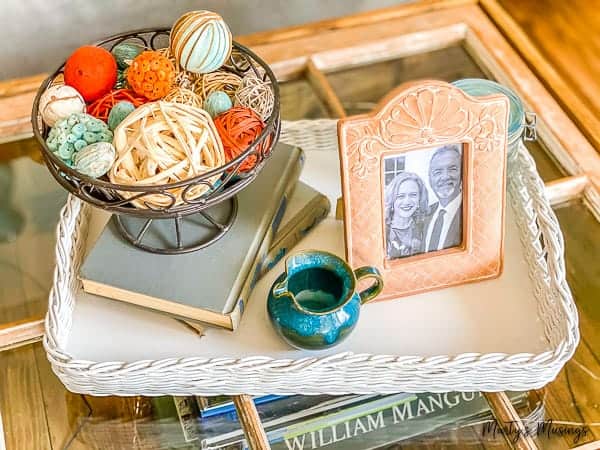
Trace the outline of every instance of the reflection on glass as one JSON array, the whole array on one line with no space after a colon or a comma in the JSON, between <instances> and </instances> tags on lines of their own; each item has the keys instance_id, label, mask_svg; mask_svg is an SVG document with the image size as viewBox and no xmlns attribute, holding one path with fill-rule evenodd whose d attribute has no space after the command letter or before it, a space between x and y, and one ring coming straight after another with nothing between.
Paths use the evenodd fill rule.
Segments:
<instances>
[{"instance_id":1,"label":"reflection on glass","mask_svg":"<svg viewBox=\"0 0 600 450\"><path fill-rule=\"evenodd\" d=\"M59 212L65 201L67 194L55 180L44 166L27 157L39 151L31 139L0 145L0 325L44 314L47 306L47 297L52 281L54 257L55 227L59 217Z\"/></svg>"},{"instance_id":2,"label":"reflection on glass","mask_svg":"<svg viewBox=\"0 0 600 450\"><path fill-rule=\"evenodd\" d=\"M600 264L598 264L598 258L600 254L600 224L585 204L580 200L576 200L554 207L564 237L567 281L572 291L582 318L580 326L585 333L587 324L600 324L600 302L598 302L598 296L600 292ZM600 349L600 335L597 326L586 336L591 340L589 344L596 349ZM600 373L600 364L598 368Z\"/></svg>"},{"instance_id":3,"label":"reflection on glass","mask_svg":"<svg viewBox=\"0 0 600 450\"><path fill-rule=\"evenodd\" d=\"M280 83L281 115L281 120L295 120L324 118L328 117L327 111L322 103L317 96L309 83L303 79L297 80Z\"/></svg>"},{"instance_id":4,"label":"reflection on glass","mask_svg":"<svg viewBox=\"0 0 600 450\"><path fill-rule=\"evenodd\" d=\"M348 114L358 114L371 110L375 105L380 100L393 89L404 82L422 79L436 79L450 82L462 78L485 78L484 74L461 46L454 46L443 49L383 62L362 66L327 74L327 78L344 106Z\"/></svg>"},{"instance_id":5,"label":"reflection on glass","mask_svg":"<svg viewBox=\"0 0 600 450\"><path fill-rule=\"evenodd\" d=\"M23 226L23 219L21 215L14 207L12 203L13 179L13 171L11 167L7 165L0 165L0 243L7 242L13 242L16 238Z\"/></svg>"},{"instance_id":6,"label":"reflection on glass","mask_svg":"<svg viewBox=\"0 0 600 450\"><path fill-rule=\"evenodd\" d=\"M455 45L450 47L426 53L408 56L403 58L353 68L328 74L328 79L349 115L365 113L372 110L381 99L393 89L404 82L422 79L436 79L450 82L456 80L466 78L489 78L461 45ZM526 146L536 162L541 177L546 181L557 179L564 175L559 167L550 156L542 143L534 142L527 142Z\"/></svg>"}]
</instances>

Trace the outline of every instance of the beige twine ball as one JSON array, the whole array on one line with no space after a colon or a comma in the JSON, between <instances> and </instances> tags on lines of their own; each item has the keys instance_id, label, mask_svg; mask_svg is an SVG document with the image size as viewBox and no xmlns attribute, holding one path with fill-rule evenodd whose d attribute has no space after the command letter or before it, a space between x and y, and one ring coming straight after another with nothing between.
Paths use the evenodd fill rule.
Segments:
<instances>
[{"instance_id":1,"label":"beige twine ball","mask_svg":"<svg viewBox=\"0 0 600 450\"><path fill-rule=\"evenodd\" d=\"M250 69L251 64L249 59L241 50L237 48L233 48L231 54L229 58L223 65L223 67L235 71L240 71L245 72Z\"/></svg>"},{"instance_id":2,"label":"beige twine ball","mask_svg":"<svg viewBox=\"0 0 600 450\"><path fill-rule=\"evenodd\" d=\"M254 73L249 73L243 78L241 83L234 96L234 102L236 106L241 106L249 108L253 110L265 121L271 116L274 105L274 93L270 81L264 81L256 76Z\"/></svg>"},{"instance_id":3,"label":"beige twine ball","mask_svg":"<svg viewBox=\"0 0 600 450\"><path fill-rule=\"evenodd\" d=\"M179 103L201 108L203 103L200 97L196 93L191 90L185 88L179 87L175 87L163 98L163 102L164 101L175 103Z\"/></svg>"},{"instance_id":4,"label":"beige twine ball","mask_svg":"<svg viewBox=\"0 0 600 450\"><path fill-rule=\"evenodd\" d=\"M126 117L115 130L113 143L117 152L117 159L109 173L109 178L112 183L135 186L148 186L169 184L189 179L221 166L226 162L222 143L211 118L204 110L188 105L160 101L142 105ZM174 188L167 191L175 197L175 202L166 195L153 194L131 201L136 208L163 208L183 203L182 193L185 188ZM205 184L199 184L186 192L186 199L191 200L199 197L210 188ZM132 192L120 192L124 198L130 198L138 193ZM209 179L210 183L215 183L219 178L219 174Z\"/></svg>"},{"instance_id":5,"label":"beige twine ball","mask_svg":"<svg viewBox=\"0 0 600 450\"><path fill-rule=\"evenodd\" d=\"M242 82L242 78L239 76L233 73L225 71L217 71L199 76L194 85L194 91L204 100L212 93L218 91L223 91L232 99Z\"/></svg>"}]
</instances>

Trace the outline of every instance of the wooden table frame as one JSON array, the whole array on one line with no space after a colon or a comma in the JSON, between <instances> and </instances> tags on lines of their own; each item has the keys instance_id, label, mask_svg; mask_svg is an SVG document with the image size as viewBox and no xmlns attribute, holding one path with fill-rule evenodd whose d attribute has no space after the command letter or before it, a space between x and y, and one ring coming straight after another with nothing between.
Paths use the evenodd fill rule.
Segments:
<instances>
[{"instance_id":1,"label":"wooden table frame","mask_svg":"<svg viewBox=\"0 0 600 450\"><path fill-rule=\"evenodd\" d=\"M295 27L238 37L238 41L251 47L269 63L281 81L305 77L333 117L345 117L342 103L329 84L325 73L435 50L461 43L483 69L499 81L516 89L521 95L526 105L538 113L538 131L546 144L550 154L569 175L546 184L547 192L553 204L581 197L596 216L600 218L600 157L594 148L600 149L600 122L539 52L496 0L452 0L444 1L427 0L419 2ZM46 78L44 74L0 83L0 143L31 136L30 114L32 101L38 86ZM0 325L0 351L39 340L43 333L43 317L34 317L21 321ZM251 398L243 395L233 399L252 448L269 448L268 443ZM486 397L498 421L521 421L505 393L487 393ZM531 438L523 437L513 447L520 449L538 448Z\"/></svg>"}]
</instances>

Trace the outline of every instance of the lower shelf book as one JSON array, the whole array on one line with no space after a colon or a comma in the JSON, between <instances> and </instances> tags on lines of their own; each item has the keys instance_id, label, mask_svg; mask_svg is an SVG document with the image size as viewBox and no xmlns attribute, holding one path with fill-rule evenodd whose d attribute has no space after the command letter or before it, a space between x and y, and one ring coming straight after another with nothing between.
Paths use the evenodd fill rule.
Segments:
<instances>
[{"instance_id":1,"label":"lower shelf book","mask_svg":"<svg viewBox=\"0 0 600 450\"><path fill-rule=\"evenodd\" d=\"M302 167L303 155L299 149L282 145L277 148L256 180L238 194L238 214L229 232L218 241L206 248L189 254L177 255L159 255L146 252L129 245L119 235L113 222L109 222L83 263L80 274L84 290L93 294L131 303L186 320L202 322L233 330L237 327L250 292L259 277L288 251L305 234L329 212L329 203L326 197L297 181ZM162 226L173 226L167 220Z\"/></svg>"},{"instance_id":2,"label":"lower shelf book","mask_svg":"<svg viewBox=\"0 0 600 450\"><path fill-rule=\"evenodd\" d=\"M380 396L370 395L328 396L292 396L258 405L257 409L272 449L293 450L337 449L362 450L378 448L438 430L455 429L489 421L492 417L487 402L481 393L467 393L452 392L448 393L397 394ZM240 450L248 448L236 414L232 412L211 417L197 417L197 437L194 444L203 450L214 449ZM527 393L509 393L509 397L516 408L522 410L528 407ZM183 416L188 426L191 422L188 416ZM193 403L193 398L189 397L186 403ZM163 397L161 401L167 401L173 398ZM529 408L524 414L530 414Z\"/></svg>"},{"instance_id":3,"label":"lower shelf book","mask_svg":"<svg viewBox=\"0 0 600 450\"><path fill-rule=\"evenodd\" d=\"M207 397L195 396L201 418L213 417L219 415L235 413L236 409L230 396L217 396ZM253 401L255 405L259 405L273 401L282 399L288 396L274 395L264 395L262 396L254 396Z\"/></svg>"}]
</instances>

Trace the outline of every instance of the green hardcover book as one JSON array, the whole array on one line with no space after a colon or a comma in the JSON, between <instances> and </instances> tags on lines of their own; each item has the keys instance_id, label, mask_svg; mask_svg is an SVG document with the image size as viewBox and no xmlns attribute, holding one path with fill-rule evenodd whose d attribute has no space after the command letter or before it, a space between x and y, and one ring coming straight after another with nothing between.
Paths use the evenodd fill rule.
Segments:
<instances>
[{"instance_id":1,"label":"green hardcover book","mask_svg":"<svg viewBox=\"0 0 600 450\"><path fill-rule=\"evenodd\" d=\"M330 210L330 204L327 197L304 183L298 182L294 191L287 200L287 205L278 229L272 226L270 232L275 237L264 240L259 253L261 257L256 266L249 286L251 290L258 280L289 252L295 245L321 221L327 216Z\"/></svg>"},{"instance_id":2,"label":"green hardcover book","mask_svg":"<svg viewBox=\"0 0 600 450\"><path fill-rule=\"evenodd\" d=\"M279 261L308 233L321 221L327 216L330 210L330 203L327 197L304 183L298 182L292 194L286 200L285 212L281 220L279 228L272 226L259 250L256 264L240 295L244 298L248 297L256 282ZM204 327L195 322L183 321L201 335ZM271 239L271 234L275 235Z\"/></svg>"},{"instance_id":3,"label":"green hardcover book","mask_svg":"<svg viewBox=\"0 0 600 450\"><path fill-rule=\"evenodd\" d=\"M251 289L262 269L262 262L271 245L299 176L303 162L302 150L279 143L277 148L257 178L246 188L238 194L238 210L237 217L228 233L214 244L197 252L179 255L158 255L141 250L128 244L118 233L115 223L111 219L80 268L80 278L86 292L126 302L168 314L178 318L202 322L234 330L238 325ZM153 228L146 234L155 233L147 237L159 241L168 234L172 221L155 221L164 226L164 230L159 227Z\"/></svg>"}]
</instances>

